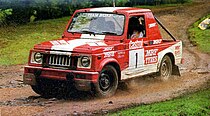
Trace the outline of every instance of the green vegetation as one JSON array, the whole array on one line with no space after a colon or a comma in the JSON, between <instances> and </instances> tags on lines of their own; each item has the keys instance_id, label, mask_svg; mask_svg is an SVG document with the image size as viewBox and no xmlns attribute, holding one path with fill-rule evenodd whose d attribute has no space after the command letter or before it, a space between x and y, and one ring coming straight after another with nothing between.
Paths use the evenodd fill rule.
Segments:
<instances>
[{"instance_id":1,"label":"green vegetation","mask_svg":"<svg viewBox=\"0 0 210 116\"><path fill-rule=\"evenodd\" d=\"M69 19L69 17L63 17L65 18L56 19L41 21L30 23L26 25L22 25L15 27L11 26L5 27L0 27L0 65L6 65L23 64L27 62L29 53L29 49L33 48L34 44L40 43L41 42L59 38L62 34Z\"/></svg>"},{"instance_id":2,"label":"green vegetation","mask_svg":"<svg viewBox=\"0 0 210 116\"><path fill-rule=\"evenodd\" d=\"M122 111L112 114L114 116L155 116L209 116L210 114L210 89L206 89L208 90L205 90L188 95L183 97L174 99L172 100L159 103L157 103L149 105L143 105L133 108Z\"/></svg>"},{"instance_id":3,"label":"green vegetation","mask_svg":"<svg viewBox=\"0 0 210 116\"><path fill-rule=\"evenodd\" d=\"M204 17L198 21L194 23L192 27L189 30L190 39L195 46L196 44L201 51L202 51L210 54L210 29L202 30L198 28L199 23L201 22L208 17L210 18L210 14L208 15L205 17Z\"/></svg>"},{"instance_id":4,"label":"green vegetation","mask_svg":"<svg viewBox=\"0 0 210 116\"><path fill-rule=\"evenodd\" d=\"M4 10L0 9L0 25L3 25L5 22L6 18L8 15L12 15L12 9L8 9Z\"/></svg>"},{"instance_id":5,"label":"green vegetation","mask_svg":"<svg viewBox=\"0 0 210 116\"><path fill-rule=\"evenodd\" d=\"M113 5L113 1L111 0L0 0L0 6L1 10L12 9L12 14L6 17L5 24L3 25L20 24L41 20L52 19L53 19L65 16L69 16L70 15L77 9L91 7L112 7ZM190 0L115 0L116 2L116 6L123 6L130 7L142 5L147 5L158 6L164 4L181 4L186 3L192 1Z\"/></svg>"}]
</instances>

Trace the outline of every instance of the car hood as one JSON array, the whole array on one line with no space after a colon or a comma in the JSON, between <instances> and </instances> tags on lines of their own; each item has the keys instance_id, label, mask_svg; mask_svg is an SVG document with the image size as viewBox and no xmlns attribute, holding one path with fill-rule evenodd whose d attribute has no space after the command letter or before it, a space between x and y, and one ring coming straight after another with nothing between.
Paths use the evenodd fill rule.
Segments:
<instances>
[{"instance_id":1,"label":"car hood","mask_svg":"<svg viewBox=\"0 0 210 116\"><path fill-rule=\"evenodd\" d=\"M44 50L53 51L64 51L75 52L86 53L90 53L94 51L99 51L104 48L110 46L111 46L115 43L119 43L115 41L108 41L93 39L76 39L70 40L66 38L63 39L55 40L44 42L40 44L38 44L34 46L34 49Z\"/></svg>"}]
</instances>

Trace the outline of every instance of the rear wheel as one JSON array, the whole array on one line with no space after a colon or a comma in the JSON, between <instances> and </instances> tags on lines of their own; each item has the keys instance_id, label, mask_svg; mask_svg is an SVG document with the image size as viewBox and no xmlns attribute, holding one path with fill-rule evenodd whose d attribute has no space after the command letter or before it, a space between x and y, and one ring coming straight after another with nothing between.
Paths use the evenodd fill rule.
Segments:
<instances>
[{"instance_id":1,"label":"rear wheel","mask_svg":"<svg viewBox=\"0 0 210 116\"><path fill-rule=\"evenodd\" d=\"M161 62L159 71L158 75L159 74L161 80L164 81L168 80L172 73L172 62L169 56L165 55L167 56L164 56Z\"/></svg>"},{"instance_id":2,"label":"rear wheel","mask_svg":"<svg viewBox=\"0 0 210 116\"><path fill-rule=\"evenodd\" d=\"M100 97L109 97L113 95L116 91L118 84L118 75L116 70L113 66L109 65L108 65L104 67L100 73L98 80L98 82L95 86L95 91L97 96Z\"/></svg>"}]
</instances>

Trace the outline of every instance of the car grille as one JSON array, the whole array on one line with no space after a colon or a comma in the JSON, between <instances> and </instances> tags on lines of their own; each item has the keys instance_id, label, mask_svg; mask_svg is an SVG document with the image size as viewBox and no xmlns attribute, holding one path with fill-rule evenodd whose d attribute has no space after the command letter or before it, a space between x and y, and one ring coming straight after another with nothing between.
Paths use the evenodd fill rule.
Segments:
<instances>
[{"instance_id":1,"label":"car grille","mask_svg":"<svg viewBox=\"0 0 210 116\"><path fill-rule=\"evenodd\" d=\"M43 67L59 68L75 69L77 65L77 59L78 58L67 55L63 55L49 54L45 54L44 56L44 60Z\"/></svg>"},{"instance_id":2,"label":"car grille","mask_svg":"<svg viewBox=\"0 0 210 116\"><path fill-rule=\"evenodd\" d=\"M71 62L71 60L70 56L62 55L50 55L49 58L48 63L49 65L58 66L70 66Z\"/></svg>"}]
</instances>

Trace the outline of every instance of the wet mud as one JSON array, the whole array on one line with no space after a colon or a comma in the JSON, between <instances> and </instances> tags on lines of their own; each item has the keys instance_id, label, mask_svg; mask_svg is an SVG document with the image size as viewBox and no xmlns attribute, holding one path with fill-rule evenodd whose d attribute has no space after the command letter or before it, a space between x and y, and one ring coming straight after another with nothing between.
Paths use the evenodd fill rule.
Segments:
<instances>
[{"instance_id":1,"label":"wet mud","mask_svg":"<svg viewBox=\"0 0 210 116\"><path fill-rule=\"evenodd\" d=\"M167 81L160 81L157 76L153 75L145 76L137 78L132 79L120 84L118 88L117 93L113 97L100 99L95 97L89 93L74 93L74 95L64 98L44 98L33 92L29 85L24 85L22 82L23 69L24 65L6 66L0 66L0 112L1 116L51 116L88 115L98 115L105 114L130 107L142 104L148 104L158 102L165 101L193 92L206 88L210 88L210 55L202 53L198 50L196 46L192 45L188 38L187 30L191 24L206 14L210 13L210 1L206 0L200 0L188 6L178 7L172 7L164 9L152 9L156 17L158 17L169 30L173 33L175 37L183 41L184 48L183 49L184 64L180 65L181 76L173 76Z\"/></svg>"}]
</instances>

